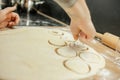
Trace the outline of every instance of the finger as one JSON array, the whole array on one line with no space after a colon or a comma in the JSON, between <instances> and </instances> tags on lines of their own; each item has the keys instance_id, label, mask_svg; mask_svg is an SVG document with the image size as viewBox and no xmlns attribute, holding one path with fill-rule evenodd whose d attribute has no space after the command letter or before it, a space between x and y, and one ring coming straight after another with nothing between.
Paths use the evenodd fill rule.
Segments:
<instances>
[{"instance_id":1,"label":"finger","mask_svg":"<svg viewBox=\"0 0 120 80\"><path fill-rule=\"evenodd\" d=\"M85 39L87 39L87 35L83 32L82 31L79 33L79 37Z\"/></svg>"},{"instance_id":2,"label":"finger","mask_svg":"<svg viewBox=\"0 0 120 80\"><path fill-rule=\"evenodd\" d=\"M15 22L14 23L14 25L17 25L19 23L20 19L19 15L16 13L12 12L11 15L11 21Z\"/></svg>"},{"instance_id":3,"label":"finger","mask_svg":"<svg viewBox=\"0 0 120 80\"><path fill-rule=\"evenodd\" d=\"M80 30L78 26L77 28L77 24L76 26L73 22L71 22L70 27L72 34L75 40L77 40L78 39Z\"/></svg>"},{"instance_id":4,"label":"finger","mask_svg":"<svg viewBox=\"0 0 120 80\"><path fill-rule=\"evenodd\" d=\"M2 10L4 13L5 14L7 14L15 10L16 10L16 6L12 6L14 7L8 7Z\"/></svg>"},{"instance_id":5,"label":"finger","mask_svg":"<svg viewBox=\"0 0 120 80\"><path fill-rule=\"evenodd\" d=\"M81 31L79 34L79 40L84 43L86 40L87 42L87 35L83 32Z\"/></svg>"},{"instance_id":6,"label":"finger","mask_svg":"<svg viewBox=\"0 0 120 80\"><path fill-rule=\"evenodd\" d=\"M73 36L75 40L77 40L79 35L80 30L72 26L71 27L70 26L71 30Z\"/></svg>"},{"instance_id":7,"label":"finger","mask_svg":"<svg viewBox=\"0 0 120 80\"><path fill-rule=\"evenodd\" d=\"M18 24L20 20L20 18L18 14L13 12L11 13L10 13L6 16L8 16L7 21L9 21L9 26L14 26Z\"/></svg>"},{"instance_id":8,"label":"finger","mask_svg":"<svg viewBox=\"0 0 120 80\"><path fill-rule=\"evenodd\" d=\"M15 20L14 21L15 25L17 25L19 23L20 19L19 15L16 13L14 13L15 17L14 16Z\"/></svg>"},{"instance_id":9,"label":"finger","mask_svg":"<svg viewBox=\"0 0 120 80\"><path fill-rule=\"evenodd\" d=\"M0 23L0 29L7 27L8 23L7 21L2 21L4 22Z\"/></svg>"},{"instance_id":10,"label":"finger","mask_svg":"<svg viewBox=\"0 0 120 80\"><path fill-rule=\"evenodd\" d=\"M14 24L14 22L9 22L7 26L9 28L13 28Z\"/></svg>"},{"instance_id":11,"label":"finger","mask_svg":"<svg viewBox=\"0 0 120 80\"><path fill-rule=\"evenodd\" d=\"M85 35L86 35L86 39L88 40L92 40L94 38L96 31L92 22L90 22L85 24L81 26L80 26Z\"/></svg>"}]
</instances>

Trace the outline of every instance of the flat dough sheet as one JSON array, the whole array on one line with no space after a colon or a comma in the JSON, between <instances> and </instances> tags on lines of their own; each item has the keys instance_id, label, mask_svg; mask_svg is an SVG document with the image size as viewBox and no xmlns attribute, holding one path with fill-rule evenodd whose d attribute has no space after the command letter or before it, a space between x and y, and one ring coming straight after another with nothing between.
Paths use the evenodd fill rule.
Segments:
<instances>
[{"instance_id":1,"label":"flat dough sheet","mask_svg":"<svg viewBox=\"0 0 120 80\"><path fill-rule=\"evenodd\" d=\"M78 80L87 77L89 77L97 73L97 71L104 67L105 65L105 59L98 53L93 49L88 46L89 50L87 50L87 54L85 50L85 52L77 53L77 52L76 49L71 50L69 51L68 46L69 48L70 41L73 41L72 36L70 33L63 31L55 29L40 28L34 27L26 27L17 29L12 30L2 31L0 33L0 80L2 79L3 80ZM95 55L95 58L89 58L91 55L86 56L90 51L90 54ZM60 53L59 50L62 49L68 49L68 50L65 51L61 50ZM75 50L76 52L76 54L69 52L72 51ZM57 50L59 52L59 54L57 54ZM97 60L96 59L96 55L98 57ZM52 43L48 42L51 41L52 41ZM91 61L90 63L89 61L90 59ZM83 44L81 43L80 43L81 45ZM89 59L88 61L87 59L87 58ZM95 60L97 61L95 62L94 62ZM67 48L62 48L65 47ZM54 41L55 39L55 43ZM58 40L58 44L57 42ZM65 53L65 57L64 55ZM68 54L68 58L67 56Z\"/></svg>"}]
</instances>

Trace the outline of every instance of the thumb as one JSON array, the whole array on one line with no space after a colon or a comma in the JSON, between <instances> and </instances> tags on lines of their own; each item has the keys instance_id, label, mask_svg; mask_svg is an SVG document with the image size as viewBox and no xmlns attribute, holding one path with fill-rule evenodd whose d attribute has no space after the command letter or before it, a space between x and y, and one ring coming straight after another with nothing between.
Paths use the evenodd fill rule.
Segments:
<instances>
[{"instance_id":1,"label":"thumb","mask_svg":"<svg viewBox=\"0 0 120 80\"><path fill-rule=\"evenodd\" d=\"M16 10L16 6L12 6L14 7L8 7L2 10L4 13L5 14L7 14L15 10Z\"/></svg>"}]
</instances>

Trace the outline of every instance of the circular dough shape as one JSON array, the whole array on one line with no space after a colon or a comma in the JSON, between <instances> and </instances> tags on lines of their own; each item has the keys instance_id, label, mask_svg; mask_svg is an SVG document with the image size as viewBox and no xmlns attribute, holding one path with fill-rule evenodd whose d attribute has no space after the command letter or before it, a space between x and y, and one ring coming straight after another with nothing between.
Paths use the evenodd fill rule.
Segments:
<instances>
[{"instance_id":1,"label":"circular dough shape","mask_svg":"<svg viewBox=\"0 0 120 80\"><path fill-rule=\"evenodd\" d=\"M90 72L90 67L83 61L78 57L76 57L65 61L64 64L65 67L71 71L79 74L85 74L89 72Z\"/></svg>"},{"instance_id":2,"label":"circular dough shape","mask_svg":"<svg viewBox=\"0 0 120 80\"><path fill-rule=\"evenodd\" d=\"M98 55L93 52L84 52L80 54L80 57L84 60L88 62L95 63L99 63L101 61L99 55Z\"/></svg>"},{"instance_id":3,"label":"circular dough shape","mask_svg":"<svg viewBox=\"0 0 120 80\"><path fill-rule=\"evenodd\" d=\"M58 37L54 37L50 39L49 38L48 43L54 46L66 46L68 44L66 42Z\"/></svg>"},{"instance_id":4,"label":"circular dough shape","mask_svg":"<svg viewBox=\"0 0 120 80\"><path fill-rule=\"evenodd\" d=\"M75 57L76 55L76 54L75 50L68 46L63 46L65 47L58 48L56 49L56 53L61 56L71 58L71 57Z\"/></svg>"},{"instance_id":5,"label":"circular dough shape","mask_svg":"<svg viewBox=\"0 0 120 80\"><path fill-rule=\"evenodd\" d=\"M71 47L74 49L78 52L83 52L88 50L89 48L83 44L79 42L75 41L77 42L74 41L72 42L70 42L69 45Z\"/></svg>"},{"instance_id":6,"label":"circular dough shape","mask_svg":"<svg viewBox=\"0 0 120 80\"><path fill-rule=\"evenodd\" d=\"M52 35L57 36L63 36L64 34L64 32L56 30L51 30L48 32Z\"/></svg>"}]
</instances>

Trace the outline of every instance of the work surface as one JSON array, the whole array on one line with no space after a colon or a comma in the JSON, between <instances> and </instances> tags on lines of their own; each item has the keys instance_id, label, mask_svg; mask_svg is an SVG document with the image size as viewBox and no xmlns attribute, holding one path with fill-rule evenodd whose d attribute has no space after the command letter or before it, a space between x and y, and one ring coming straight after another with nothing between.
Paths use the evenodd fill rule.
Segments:
<instances>
[{"instance_id":1,"label":"work surface","mask_svg":"<svg viewBox=\"0 0 120 80\"><path fill-rule=\"evenodd\" d=\"M57 28L51 29L50 27L44 28L39 28L33 27L27 28L29 27L23 27L25 28L21 28L12 30L1 31L0 36L0 79L5 80L77 80L82 79L87 77L91 77L95 76L96 80L103 80L103 77L106 77L106 79L113 80L118 80L120 76L120 71L118 67L112 62L112 56L114 51L95 41L89 44L91 46L88 46L82 43L78 42L74 42L70 33L65 29L61 28ZM101 72L98 71L102 68ZM103 74L101 76L100 72L101 73ZM98 75L94 75L97 73ZM97 50L98 52L94 51ZM90 47L94 46L93 47L93 48Z\"/></svg>"}]
</instances>

